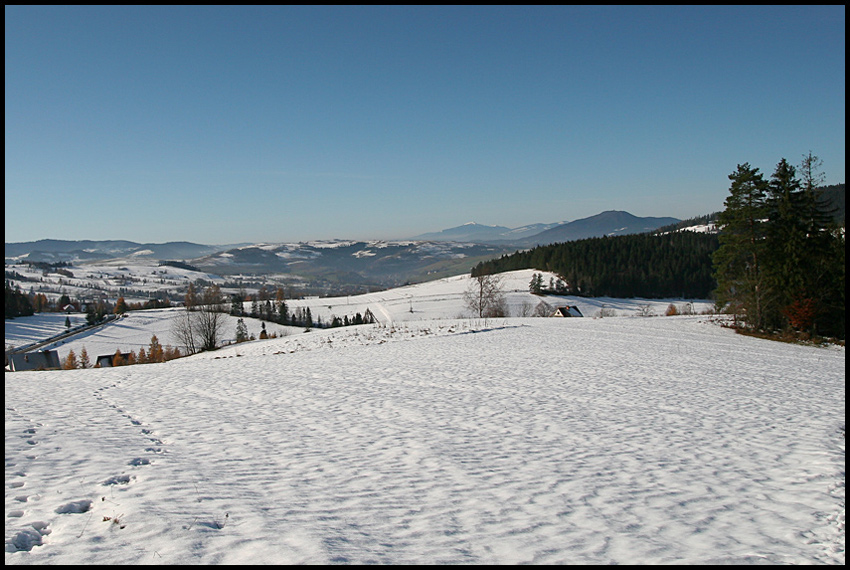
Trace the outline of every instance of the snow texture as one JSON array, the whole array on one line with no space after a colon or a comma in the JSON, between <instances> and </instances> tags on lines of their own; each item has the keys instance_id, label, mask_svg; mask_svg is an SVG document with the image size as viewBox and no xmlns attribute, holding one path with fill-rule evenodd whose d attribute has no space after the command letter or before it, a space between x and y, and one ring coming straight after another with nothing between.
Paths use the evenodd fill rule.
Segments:
<instances>
[{"instance_id":1,"label":"snow texture","mask_svg":"<svg viewBox=\"0 0 850 570\"><path fill-rule=\"evenodd\" d=\"M740 336L700 315L683 317L395 321L252 342L165 363L89 370L5 373L6 563L101 564L152 563L608 564L844 563L844 348L799 346Z\"/></svg>"}]
</instances>

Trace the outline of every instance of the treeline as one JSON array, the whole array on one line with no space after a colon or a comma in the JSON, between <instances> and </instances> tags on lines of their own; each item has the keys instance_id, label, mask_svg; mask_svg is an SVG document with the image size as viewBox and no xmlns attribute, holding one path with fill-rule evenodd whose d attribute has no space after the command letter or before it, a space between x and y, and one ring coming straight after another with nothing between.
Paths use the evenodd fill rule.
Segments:
<instances>
[{"instance_id":1,"label":"treeline","mask_svg":"<svg viewBox=\"0 0 850 570\"><path fill-rule=\"evenodd\" d=\"M328 328L364 324L372 324L376 322L374 315L367 309L365 314L357 313L352 316L346 315L342 317L333 316L329 322L323 322L319 316L314 319L310 307L300 307L290 308L286 301L286 296L282 288L278 288L273 292L263 285L256 295L250 297L250 310L245 312L245 304L248 300L248 296L241 292L231 295L230 314L237 317L249 316L282 325L309 328Z\"/></svg>"},{"instance_id":2,"label":"treeline","mask_svg":"<svg viewBox=\"0 0 850 570\"><path fill-rule=\"evenodd\" d=\"M198 272L202 272L198 267L194 266L183 261L169 260L160 260L158 264L160 267L167 266L184 269Z\"/></svg>"},{"instance_id":3,"label":"treeline","mask_svg":"<svg viewBox=\"0 0 850 570\"><path fill-rule=\"evenodd\" d=\"M826 335L844 339L845 313L845 231L835 223L836 213L831 207L835 200L825 201L820 190L823 175L819 173L821 161L810 153L805 156L798 170L783 158L768 180L748 163L740 164L730 176L730 193L725 202L725 210L717 217L720 228L720 246L713 256L717 281L716 298L728 311L739 317L739 324L751 330L773 334L794 331L808 335Z\"/></svg>"},{"instance_id":4,"label":"treeline","mask_svg":"<svg viewBox=\"0 0 850 570\"><path fill-rule=\"evenodd\" d=\"M157 337L153 335L147 350L143 347L139 348L138 352L134 351L123 353L118 348L111 358L111 367L119 366L165 362L183 356L179 348L168 346L162 347ZM78 357L72 349L62 361L62 369L97 368L101 366L98 362L92 363L84 345Z\"/></svg>"},{"instance_id":5,"label":"treeline","mask_svg":"<svg viewBox=\"0 0 850 570\"><path fill-rule=\"evenodd\" d=\"M473 276L531 268L556 273L565 282L564 293L573 295L594 296L659 298L669 297L708 298L716 285L712 272L712 254L718 247L717 235L685 231L663 235L640 234L610 237L593 238L537 247L478 264L472 271Z\"/></svg>"}]
</instances>

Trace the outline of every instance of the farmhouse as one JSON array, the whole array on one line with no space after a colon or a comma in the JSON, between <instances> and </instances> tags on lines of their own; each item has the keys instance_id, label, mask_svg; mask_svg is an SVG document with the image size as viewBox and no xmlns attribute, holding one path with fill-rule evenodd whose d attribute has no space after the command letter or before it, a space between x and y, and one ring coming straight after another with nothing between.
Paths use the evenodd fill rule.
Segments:
<instances>
[{"instance_id":1,"label":"farmhouse","mask_svg":"<svg viewBox=\"0 0 850 570\"><path fill-rule=\"evenodd\" d=\"M101 355L96 358L96 367L113 367L114 365L116 353L106 355ZM128 358L130 353L120 353L121 358L126 362Z\"/></svg>"},{"instance_id":2,"label":"farmhouse","mask_svg":"<svg viewBox=\"0 0 850 570\"><path fill-rule=\"evenodd\" d=\"M566 305L557 307L554 312L549 316L553 317L584 317L577 306Z\"/></svg>"},{"instance_id":3,"label":"farmhouse","mask_svg":"<svg viewBox=\"0 0 850 570\"><path fill-rule=\"evenodd\" d=\"M9 365L11 371L37 370L47 370L60 369L61 366L57 351L49 351L42 351L19 354L13 354L9 356Z\"/></svg>"}]
</instances>

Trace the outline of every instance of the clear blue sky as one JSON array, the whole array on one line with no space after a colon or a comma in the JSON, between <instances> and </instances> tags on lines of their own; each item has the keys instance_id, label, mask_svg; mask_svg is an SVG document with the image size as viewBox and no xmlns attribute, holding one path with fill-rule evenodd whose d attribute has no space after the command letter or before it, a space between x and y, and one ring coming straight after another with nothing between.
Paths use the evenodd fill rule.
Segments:
<instances>
[{"instance_id":1,"label":"clear blue sky","mask_svg":"<svg viewBox=\"0 0 850 570\"><path fill-rule=\"evenodd\" d=\"M209 244L320 239L402 238L470 222L515 227L530 223L574 220L616 208L636 215L687 218L721 210L736 164L747 162L769 174L783 156L796 165L808 150L821 158L827 183L845 182L845 6L694 7L252 7L5 7L5 241L14 242L42 239L124 239L142 242L190 241Z\"/></svg>"}]
</instances>

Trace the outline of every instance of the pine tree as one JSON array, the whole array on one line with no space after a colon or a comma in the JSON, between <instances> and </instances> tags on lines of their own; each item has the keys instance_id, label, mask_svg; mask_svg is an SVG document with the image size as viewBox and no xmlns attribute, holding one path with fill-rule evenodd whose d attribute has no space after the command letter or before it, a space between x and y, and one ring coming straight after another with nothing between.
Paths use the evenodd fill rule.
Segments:
<instances>
[{"instance_id":1,"label":"pine tree","mask_svg":"<svg viewBox=\"0 0 850 570\"><path fill-rule=\"evenodd\" d=\"M842 228L838 228L834 220L833 212L821 199L821 187L826 179L820 171L823 162L810 152L803 157L800 169L803 194L802 219L806 234L806 244L804 256L805 296L813 301L815 314L812 331L826 333L844 338L845 316L845 239Z\"/></svg>"},{"instance_id":2,"label":"pine tree","mask_svg":"<svg viewBox=\"0 0 850 570\"><path fill-rule=\"evenodd\" d=\"M171 346L166 346L164 353L164 360L166 361L175 359L180 358L181 354L180 349L176 347L172 348Z\"/></svg>"},{"instance_id":3,"label":"pine tree","mask_svg":"<svg viewBox=\"0 0 850 570\"><path fill-rule=\"evenodd\" d=\"M766 243L764 260L765 272L764 324L769 328L781 328L787 319L782 312L795 300L805 298L806 230L803 218L803 193L795 169L783 158L778 164L769 182L766 202L767 208Z\"/></svg>"},{"instance_id":4,"label":"pine tree","mask_svg":"<svg viewBox=\"0 0 850 570\"><path fill-rule=\"evenodd\" d=\"M287 305L282 297L279 301L278 310L278 322L281 324L285 324L289 321L288 309ZM278 289L279 292L282 296L282 289Z\"/></svg>"},{"instance_id":5,"label":"pine tree","mask_svg":"<svg viewBox=\"0 0 850 570\"><path fill-rule=\"evenodd\" d=\"M240 343L248 340L249 337L247 327L243 319L239 318L236 325L236 342Z\"/></svg>"},{"instance_id":6,"label":"pine tree","mask_svg":"<svg viewBox=\"0 0 850 570\"><path fill-rule=\"evenodd\" d=\"M765 199L766 184L760 171L746 163L738 166L736 171L729 175L731 182L730 195L725 202L725 210L718 215L718 225L721 229L720 246L712 257L717 281L716 298L720 306L729 305L736 315L742 310L748 325L761 330L763 323L762 305L764 293L764 278L762 264L762 255L765 249L765 218L767 214Z\"/></svg>"},{"instance_id":7,"label":"pine tree","mask_svg":"<svg viewBox=\"0 0 850 570\"><path fill-rule=\"evenodd\" d=\"M76 356L73 350L70 350L68 354L64 360L62 366L62 368L66 370L79 368L79 364Z\"/></svg>"},{"instance_id":8,"label":"pine tree","mask_svg":"<svg viewBox=\"0 0 850 570\"><path fill-rule=\"evenodd\" d=\"M164 360L164 353L163 348L158 339L156 335L152 335L149 346L148 350L147 355L148 362L154 363L163 362Z\"/></svg>"},{"instance_id":9,"label":"pine tree","mask_svg":"<svg viewBox=\"0 0 850 570\"><path fill-rule=\"evenodd\" d=\"M91 368L91 363L87 351L85 347L83 347L79 358L79 364L82 369Z\"/></svg>"},{"instance_id":10,"label":"pine tree","mask_svg":"<svg viewBox=\"0 0 850 570\"><path fill-rule=\"evenodd\" d=\"M538 295L542 294L543 288L543 279L542 275L538 273L533 273L531 281L529 285L529 291L533 294Z\"/></svg>"}]
</instances>

